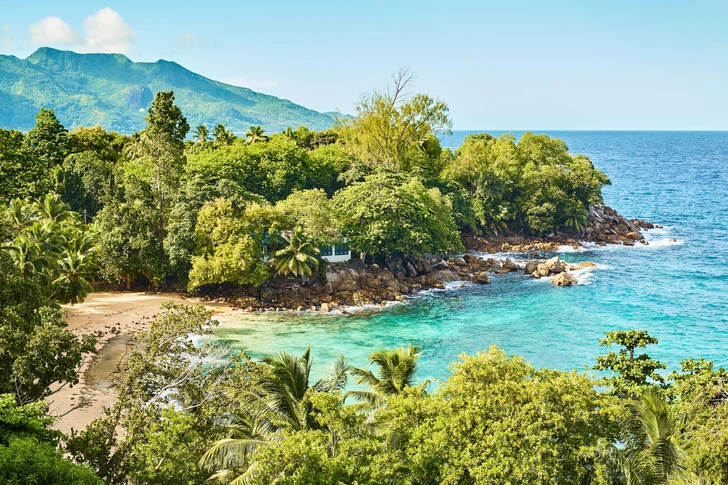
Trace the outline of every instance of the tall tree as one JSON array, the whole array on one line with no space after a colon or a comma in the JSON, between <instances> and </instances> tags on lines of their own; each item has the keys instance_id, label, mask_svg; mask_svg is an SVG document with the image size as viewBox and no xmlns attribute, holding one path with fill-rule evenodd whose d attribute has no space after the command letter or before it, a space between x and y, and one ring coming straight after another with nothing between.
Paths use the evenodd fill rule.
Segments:
<instances>
[{"instance_id":1,"label":"tall tree","mask_svg":"<svg viewBox=\"0 0 728 485\"><path fill-rule=\"evenodd\" d=\"M406 70L401 70L393 76L391 84L382 92L376 91L369 95L363 96L356 107L357 115L353 120L345 119L338 125L338 132L347 147L361 160L372 165L397 170L409 170L412 158L418 158L426 148L426 144L433 135L450 132L451 122L448 116L449 110L445 103L434 99L425 94L411 94L410 89L414 76Z\"/></svg>"},{"instance_id":2,"label":"tall tree","mask_svg":"<svg viewBox=\"0 0 728 485\"><path fill-rule=\"evenodd\" d=\"M156 94L148 113L146 119L148 126L146 130L167 135L172 139L180 143L184 140L188 133L190 128L186 118L183 115L181 110L174 102L175 99L173 91L163 92L161 91Z\"/></svg>"},{"instance_id":3,"label":"tall tree","mask_svg":"<svg viewBox=\"0 0 728 485\"><path fill-rule=\"evenodd\" d=\"M99 254L106 267L101 269L118 281L123 275L129 282L132 275L143 274L155 286L165 281L168 260L164 248L164 243L168 230L168 222L172 206L179 191L186 161L183 141L190 128L180 109L174 103L174 93L170 92L157 92L146 119L149 125L138 136L135 142L124 148L130 160L123 165L122 181L124 189L123 200L115 200L107 205L99 216L102 225L120 217L124 218L135 212L142 215L141 227L152 230L154 236L141 243L138 229L132 226L124 230L115 226L109 228L110 233L102 234ZM129 249L135 247L143 251L130 258ZM123 261L123 271L117 261Z\"/></svg>"},{"instance_id":4,"label":"tall tree","mask_svg":"<svg viewBox=\"0 0 728 485\"><path fill-rule=\"evenodd\" d=\"M67 131L57 119L53 110L47 109L42 109L36 117L36 125L24 137L23 143L26 150L31 156L37 158L48 170L52 167L62 165L65 158L69 153L70 149Z\"/></svg>"},{"instance_id":5,"label":"tall tree","mask_svg":"<svg viewBox=\"0 0 728 485\"><path fill-rule=\"evenodd\" d=\"M646 353L636 355L637 349L658 343L658 339L650 335L644 330L634 330L624 331L617 331L607 332L604 339L599 342L601 346L609 346L616 344L622 347L618 353L610 352L603 356L596 356L597 363L593 368L597 370L611 371L617 375L603 378L602 382L611 388L610 392L617 396L639 398L646 389L655 384L660 385L665 383L664 378L655 371L666 368L665 364L653 359Z\"/></svg>"}]
</instances>

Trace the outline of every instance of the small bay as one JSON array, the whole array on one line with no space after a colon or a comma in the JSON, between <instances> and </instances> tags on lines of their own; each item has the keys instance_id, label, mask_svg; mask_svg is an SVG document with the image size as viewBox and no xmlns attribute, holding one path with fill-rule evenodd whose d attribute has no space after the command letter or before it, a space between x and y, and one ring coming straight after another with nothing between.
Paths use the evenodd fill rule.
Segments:
<instances>
[{"instance_id":1,"label":"small bay","mask_svg":"<svg viewBox=\"0 0 728 485\"><path fill-rule=\"evenodd\" d=\"M608 330L638 328L647 330L661 340L650 353L676 370L681 359L702 357L728 367L728 132L649 132L549 131L544 133L565 140L573 154L586 154L613 182L604 189L605 202L626 217L645 219L665 227L648 233L649 246L592 248L585 251L560 253L560 257L568 262L593 261L598 267L579 275L580 285L559 289L547 281L536 281L519 274L493 278L491 286L452 285L446 290L430 292L386 308L362 309L349 315L319 314L228 314L215 331L216 338L255 357L271 352L284 351L300 354L310 345L315 359L313 375L321 375L329 363L342 353L354 365L365 365L367 355L374 349L393 348L410 343L421 346L423 354L418 375L420 379L444 378L449 374L448 367L462 352L473 353L497 344L509 353L521 355L536 366L563 369L585 369L603 351L597 342ZM444 147L455 149L469 132L457 131L441 140ZM488 131L495 136L505 132Z\"/></svg>"}]
</instances>

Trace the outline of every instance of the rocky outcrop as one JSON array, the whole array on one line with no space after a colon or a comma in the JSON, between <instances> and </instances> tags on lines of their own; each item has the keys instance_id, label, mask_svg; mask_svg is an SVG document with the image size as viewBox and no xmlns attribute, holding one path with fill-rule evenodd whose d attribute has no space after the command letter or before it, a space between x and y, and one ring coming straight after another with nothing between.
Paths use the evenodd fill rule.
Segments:
<instances>
[{"instance_id":1,"label":"rocky outcrop","mask_svg":"<svg viewBox=\"0 0 728 485\"><path fill-rule=\"evenodd\" d=\"M614 209L604 206L592 206L589 213L587 226L584 230L583 237L583 241L594 242L599 245L603 246L607 244L621 244L631 246L638 242L643 244L647 244L642 234L641 229L650 229L656 227L652 224L638 219L630 220L619 215Z\"/></svg>"},{"instance_id":2,"label":"rocky outcrop","mask_svg":"<svg viewBox=\"0 0 728 485\"><path fill-rule=\"evenodd\" d=\"M558 256L546 260L542 262L536 261L528 261L523 270L525 274L537 279L551 277L551 282L557 286L570 286L579 282L570 272L588 268L592 268L596 266L593 262L582 262L575 265L570 265L560 260Z\"/></svg>"},{"instance_id":3,"label":"rocky outcrop","mask_svg":"<svg viewBox=\"0 0 728 485\"><path fill-rule=\"evenodd\" d=\"M235 303L236 307L249 311L317 310L325 313L348 306L379 305L398 300L426 289L441 288L448 282L467 281L482 285L490 284L492 276L516 272L524 269L518 263L509 258L504 261L488 258L481 258L470 252L460 257L445 259L432 255L417 259L391 258L365 262L356 260L328 265L325 277L305 282L293 277L275 277L258 287L241 287L226 291L220 288L211 288L209 293L224 296L223 300Z\"/></svg>"},{"instance_id":4,"label":"rocky outcrop","mask_svg":"<svg viewBox=\"0 0 728 485\"><path fill-rule=\"evenodd\" d=\"M554 285L563 287L565 286L569 286L579 283L573 276L566 272L562 272L554 276L551 281Z\"/></svg>"},{"instance_id":5,"label":"rocky outcrop","mask_svg":"<svg viewBox=\"0 0 728 485\"><path fill-rule=\"evenodd\" d=\"M557 232L541 237L534 237L522 235L496 236L486 236L462 235L463 244L470 250L485 252L542 252L555 251L561 246L570 246L576 249L582 247L583 243L590 242L602 246L609 244L620 244L631 246L638 244L648 245L641 232L660 226L637 219L627 219L619 215L615 210L605 206L592 206L588 215L586 227L580 231L565 231Z\"/></svg>"}]
</instances>

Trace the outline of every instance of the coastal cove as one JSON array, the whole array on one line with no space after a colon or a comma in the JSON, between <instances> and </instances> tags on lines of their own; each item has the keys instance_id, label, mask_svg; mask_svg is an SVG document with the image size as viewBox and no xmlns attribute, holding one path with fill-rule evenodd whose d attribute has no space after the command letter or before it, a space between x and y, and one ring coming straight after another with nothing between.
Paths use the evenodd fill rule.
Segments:
<instances>
[{"instance_id":1,"label":"coastal cove","mask_svg":"<svg viewBox=\"0 0 728 485\"><path fill-rule=\"evenodd\" d=\"M350 315L290 314L225 314L215 337L256 357L268 352L286 351L301 354L310 344L315 360L313 373L320 376L342 352L354 365L363 365L372 349L392 348L410 343L422 346L423 357L418 375L420 380L446 377L447 367L461 352L474 353L497 344L510 353L522 355L536 366L563 369L581 369L594 363L594 357L602 352L597 343L605 331L628 328L644 328L661 340L650 353L674 370L685 357L704 357L724 366L728 363L723 351L728 343L728 271L723 263L728 255L728 132L546 132L567 142L571 153L583 153L611 178L612 185L604 188L605 202L625 217L645 219L665 227L645 234L651 245L631 247L611 246L558 254L565 262L593 261L598 267L578 275L580 285L559 289L546 280L532 280L520 273L494 278L489 286L450 284L446 291L434 290L385 308L365 308ZM468 132L457 132L442 141L444 147L456 148Z\"/></svg>"}]
</instances>

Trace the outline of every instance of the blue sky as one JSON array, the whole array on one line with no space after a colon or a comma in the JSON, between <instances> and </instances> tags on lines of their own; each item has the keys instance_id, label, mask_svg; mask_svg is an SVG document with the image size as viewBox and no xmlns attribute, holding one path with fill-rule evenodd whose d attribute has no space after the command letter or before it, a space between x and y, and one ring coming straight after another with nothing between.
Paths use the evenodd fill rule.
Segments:
<instances>
[{"instance_id":1,"label":"blue sky","mask_svg":"<svg viewBox=\"0 0 728 485\"><path fill-rule=\"evenodd\" d=\"M286 98L315 110L352 112L359 94L384 85L391 73L405 66L416 74L416 89L448 102L455 129L728 129L728 0L447 1L275 1L217 0L209 2L159 1L0 1L0 53L25 57L41 44L81 51L120 51L137 61L173 60L204 76Z\"/></svg>"}]
</instances>

